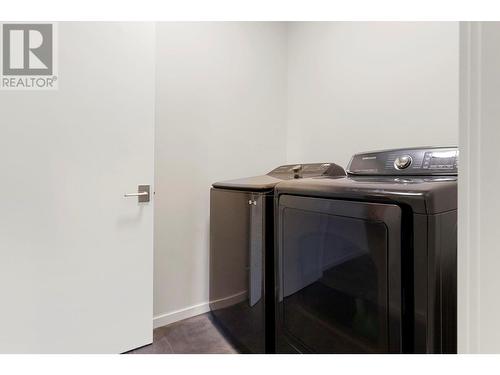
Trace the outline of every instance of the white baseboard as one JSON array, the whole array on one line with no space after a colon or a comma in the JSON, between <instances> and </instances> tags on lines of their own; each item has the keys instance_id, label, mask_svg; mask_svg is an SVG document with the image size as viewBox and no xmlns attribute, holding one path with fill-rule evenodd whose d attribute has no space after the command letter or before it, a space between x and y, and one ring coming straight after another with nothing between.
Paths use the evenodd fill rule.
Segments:
<instances>
[{"instance_id":1,"label":"white baseboard","mask_svg":"<svg viewBox=\"0 0 500 375\"><path fill-rule=\"evenodd\" d=\"M188 318L205 313L209 311L209 302L203 303L181 309L153 317L153 327L156 328L160 327Z\"/></svg>"},{"instance_id":2,"label":"white baseboard","mask_svg":"<svg viewBox=\"0 0 500 375\"><path fill-rule=\"evenodd\" d=\"M248 299L248 292L246 289L235 294L211 301L212 305L216 310L230 306L244 301Z\"/></svg>"}]
</instances>

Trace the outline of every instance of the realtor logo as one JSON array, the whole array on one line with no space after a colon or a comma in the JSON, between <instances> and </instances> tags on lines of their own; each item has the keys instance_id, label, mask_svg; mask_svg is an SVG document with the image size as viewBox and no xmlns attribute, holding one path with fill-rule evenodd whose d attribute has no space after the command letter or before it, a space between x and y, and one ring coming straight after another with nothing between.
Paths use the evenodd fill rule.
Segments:
<instances>
[{"instance_id":1,"label":"realtor logo","mask_svg":"<svg viewBox=\"0 0 500 375\"><path fill-rule=\"evenodd\" d=\"M3 75L52 75L52 51L53 49L52 40L53 33L51 24L3 24Z\"/></svg>"},{"instance_id":2,"label":"realtor logo","mask_svg":"<svg viewBox=\"0 0 500 375\"><path fill-rule=\"evenodd\" d=\"M1 25L1 66L0 89L52 89L57 88L57 78L55 55L56 40L55 25L50 23L8 23Z\"/></svg>"}]
</instances>

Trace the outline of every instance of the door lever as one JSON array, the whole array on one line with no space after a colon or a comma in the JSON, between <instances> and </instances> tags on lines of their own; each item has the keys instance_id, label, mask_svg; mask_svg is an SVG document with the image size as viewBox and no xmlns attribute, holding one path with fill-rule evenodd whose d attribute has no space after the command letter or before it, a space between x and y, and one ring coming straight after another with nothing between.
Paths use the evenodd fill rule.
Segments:
<instances>
[{"instance_id":1,"label":"door lever","mask_svg":"<svg viewBox=\"0 0 500 375\"><path fill-rule=\"evenodd\" d=\"M134 193L128 193L124 194L124 197L137 197L139 203L148 202L150 201L150 185L139 185L138 187L138 191Z\"/></svg>"}]
</instances>

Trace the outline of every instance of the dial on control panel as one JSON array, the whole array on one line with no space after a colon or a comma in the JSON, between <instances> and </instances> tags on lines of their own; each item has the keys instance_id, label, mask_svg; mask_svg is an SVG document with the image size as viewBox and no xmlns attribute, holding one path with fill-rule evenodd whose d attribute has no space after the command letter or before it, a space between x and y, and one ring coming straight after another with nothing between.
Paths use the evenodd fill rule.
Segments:
<instances>
[{"instance_id":1,"label":"dial on control panel","mask_svg":"<svg viewBox=\"0 0 500 375\"><path fill-rule=\"evenodd\" d=\"M412 163L412 159L411 156L407 155L403 155L396 158L394 162L394 166L395 168L400 170L408 168L411 164Z\"/></svg>"}]
</instances>

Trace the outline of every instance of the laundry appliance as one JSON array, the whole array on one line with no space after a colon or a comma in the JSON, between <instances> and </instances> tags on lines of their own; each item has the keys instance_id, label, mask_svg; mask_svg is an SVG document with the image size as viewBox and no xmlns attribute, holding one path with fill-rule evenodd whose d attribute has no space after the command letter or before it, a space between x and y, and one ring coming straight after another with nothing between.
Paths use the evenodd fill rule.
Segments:
<instances>
[{"instance_id":1,"label":"laundry appliance","mask_svg":"<svg viewBox=\"0 0 500 375\"><path fill-rule=\"evenodd\" d=\"M276 225L276 347L278 352L327 353L456 353L456 279L458 150L454 147L423 147L362 153L353 156L347 169L347 176L334 177L326 176L281 182L275 189Z\"/></svg>"},{"instance_id":2,"label":"laundry appliance","mask_svg":"<svg viewBox=\"0 0 500 375\"><path fill-rule=\"evenodd\" d=\"M277 183L287 180L293 180L326 174L331 175L345 175L344 169L333 163L317 163L315 164L283 165L276 168L266 175L214 183L210 193L210 271L209 302L211 314L217 325L231 340L240 351L254 353L274 353L274 262L274 219L273 200L274 188Z\"/></svg>"}]
</instances>

